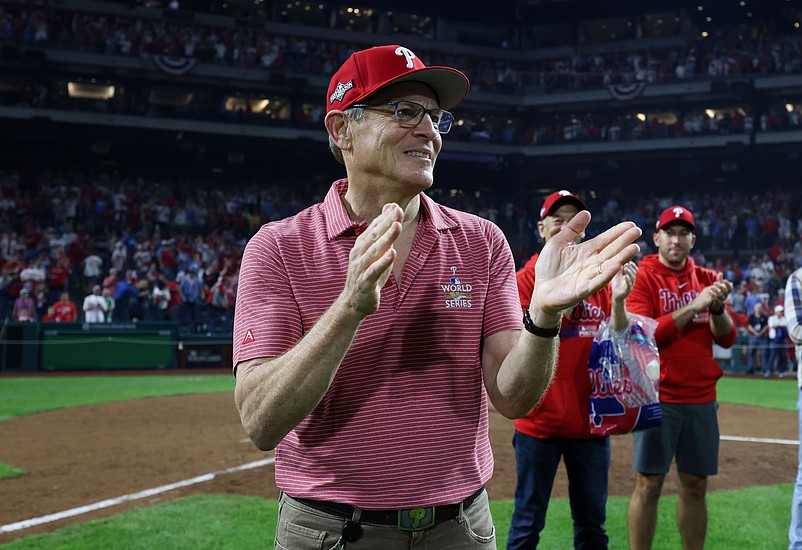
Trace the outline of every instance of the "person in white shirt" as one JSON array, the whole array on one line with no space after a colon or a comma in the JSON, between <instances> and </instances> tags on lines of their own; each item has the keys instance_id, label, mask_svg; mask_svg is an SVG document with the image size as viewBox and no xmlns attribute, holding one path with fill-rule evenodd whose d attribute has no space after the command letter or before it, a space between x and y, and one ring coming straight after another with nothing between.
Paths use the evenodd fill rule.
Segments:
<instances>
[{"instance_id":1,"label":"person in white shirt","mask_svg":"<svg viewBox=\"0 0 802 550\"><path fill-rule=\"evenodd\" d=\"M92 289L92 294L85 297L83 304L83 309L85 316L85 322L90 323L102 323L106 321L105 314L107 307L106 299L101 294L101 285L94 285Z\"/></svg>"},{"instance_id":2,"label":"person in white shirt","mask_svg":"<svg viewBox=\"0 0 802 550\"><path fill-rule=\"evenodd\" d=\"M94 286L101 276L103 264L103 260L96 253L92 253L84 258L83 263L84 267L83 272L84 281L86 285L84 288L86 288L90 285Z\"/></svg>"},{"instance_id":3,"label":"person in white shirt","mask_svg":"<svg viewBox=\"0 0 802 550\"><path fill-rule=\"evenodd\" d=\"M776 305L774 309L774 314L768 318L769 336L769 351L768 372L774 370L779 378L783 378L788 367L788 350L787 343L788 339L787 320L784 315L784 305Z\"/></svg>"},{"instance_id":4,"label":"person in white shirt","mask_svg":"<svg viewBox=\"0 0 802 550\"><path fill-rule=\"evenodd\" d=\"M799 268L788 277L785 289L785 301L784 310L789 337L794 344L797 364L797 378L799 421L799 435L802 440L802 268ZM799 449L799 462L792 502L791 519L789 531L789 550L802 550L802 445Z\"/></svg>"}]
</instances>

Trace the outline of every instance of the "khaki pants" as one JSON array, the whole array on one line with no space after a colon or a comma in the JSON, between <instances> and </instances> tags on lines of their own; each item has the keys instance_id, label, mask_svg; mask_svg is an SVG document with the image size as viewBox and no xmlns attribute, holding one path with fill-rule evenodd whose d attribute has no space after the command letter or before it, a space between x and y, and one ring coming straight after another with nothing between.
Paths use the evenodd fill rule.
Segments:
<instances>
[{"instance_id":1,"label":"khaki pants","mask_svg":"<svg viewBox=\"0 0 802 550\"><path fill-rule=\"evenodd\" d=\"M400 531L397 527L362 523L362 536L358 541L340 546L338 542L344 518L322 512L296 501L283 493L279 500L279 515L276 531L275 550L337 550L341 548L359 550L425 549L430 550L495 549L495 533L486 490L468 508L462 511L458 518L440 523L429 529L413 532Z\"/></svg>"}]
</instances>

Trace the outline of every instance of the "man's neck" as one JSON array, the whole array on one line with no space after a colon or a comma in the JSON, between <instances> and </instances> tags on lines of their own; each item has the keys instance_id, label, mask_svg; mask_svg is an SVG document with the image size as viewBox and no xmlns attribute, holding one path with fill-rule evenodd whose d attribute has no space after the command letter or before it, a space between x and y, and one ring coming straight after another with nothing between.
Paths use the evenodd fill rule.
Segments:
<instances>
[{"instance_id":1,"label":"man's neck","mask_svg":"<svg viewBox=\"0 0 802 550\"><path fill-rule=\"evenodd\" d=\"M404 211L403 231L417 222L420 209L420 196L416 195L407 199L395 199L388 197L359 197L351 195L347 191L343 198L343 203L350 218L354 221L369 224L380 215L385 204L394 203L398 204Z\"/></svg>"}]
</instances>

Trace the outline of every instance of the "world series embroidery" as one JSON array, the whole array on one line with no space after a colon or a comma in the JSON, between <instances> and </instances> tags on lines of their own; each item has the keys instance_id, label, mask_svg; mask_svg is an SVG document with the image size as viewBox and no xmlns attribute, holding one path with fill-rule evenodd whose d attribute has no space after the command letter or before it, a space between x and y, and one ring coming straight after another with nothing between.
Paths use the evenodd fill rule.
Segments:
<instances>
[{"instance_id":1,"label":"world series embroidery","mask_svg":"<svg viewBox=\"0 0 802 550\"><path fill-rule=\"evenodd\" d=\"M451 266L452 276L446 284L442 284L441 288L444 294L445 308L471 308L472 285L461 281L456 275L457 267Z\"/></svg>"}]
</instances>

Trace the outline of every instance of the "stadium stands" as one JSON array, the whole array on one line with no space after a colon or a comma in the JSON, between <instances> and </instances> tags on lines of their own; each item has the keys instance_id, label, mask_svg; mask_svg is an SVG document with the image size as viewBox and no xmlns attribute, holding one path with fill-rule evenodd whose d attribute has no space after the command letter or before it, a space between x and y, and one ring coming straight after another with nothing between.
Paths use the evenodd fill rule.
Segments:
<instances>
[{"instance_id":1,"label":"stadium stands","mask_svg":"<svg viewBox=\"0 0 802 550\"><path fill-rule=\"evenodd\" d=\"M1 0L0 13L0 253L4 258L0 314L7 318L22 286L29 285L42 319L66 271L66 286L77 305L100 278L118 302L114 320L176 320L185 333L230 331L239 258L245 243L261 224L293 214L321 197L340 169L328 156L321 124L323 96L330 72L354 49L391 40L407 43L429 64L445 63L465 69L473 86L438 162L438 183L432 191L439 201L493 220L504 230L519 263L536 250L535 211L544 193L563 186L585 195L595 216L590 233L621 219L633 219L644 228L668 204L681 203L694 210L700 220L697 258L750 289L757 271L763 290L773 297L789 271L802 263L802 197L797 180L802 106L802 42L797 13L771 0L751 11L711 19L679 1L660 13L641 13L639 6L601 14L588 7L586 21L537 3L519 3L518 24L506 25L502 10L481 29L468 13L456 18L441 13L446 8L407 3L404 11L372 10L356 14L326 3L297 3L305 12L257 2L111 2L31 3ZM200 299L190 307L182 287L190 271L198 275Z\"/></svg>"}]
</instances>

